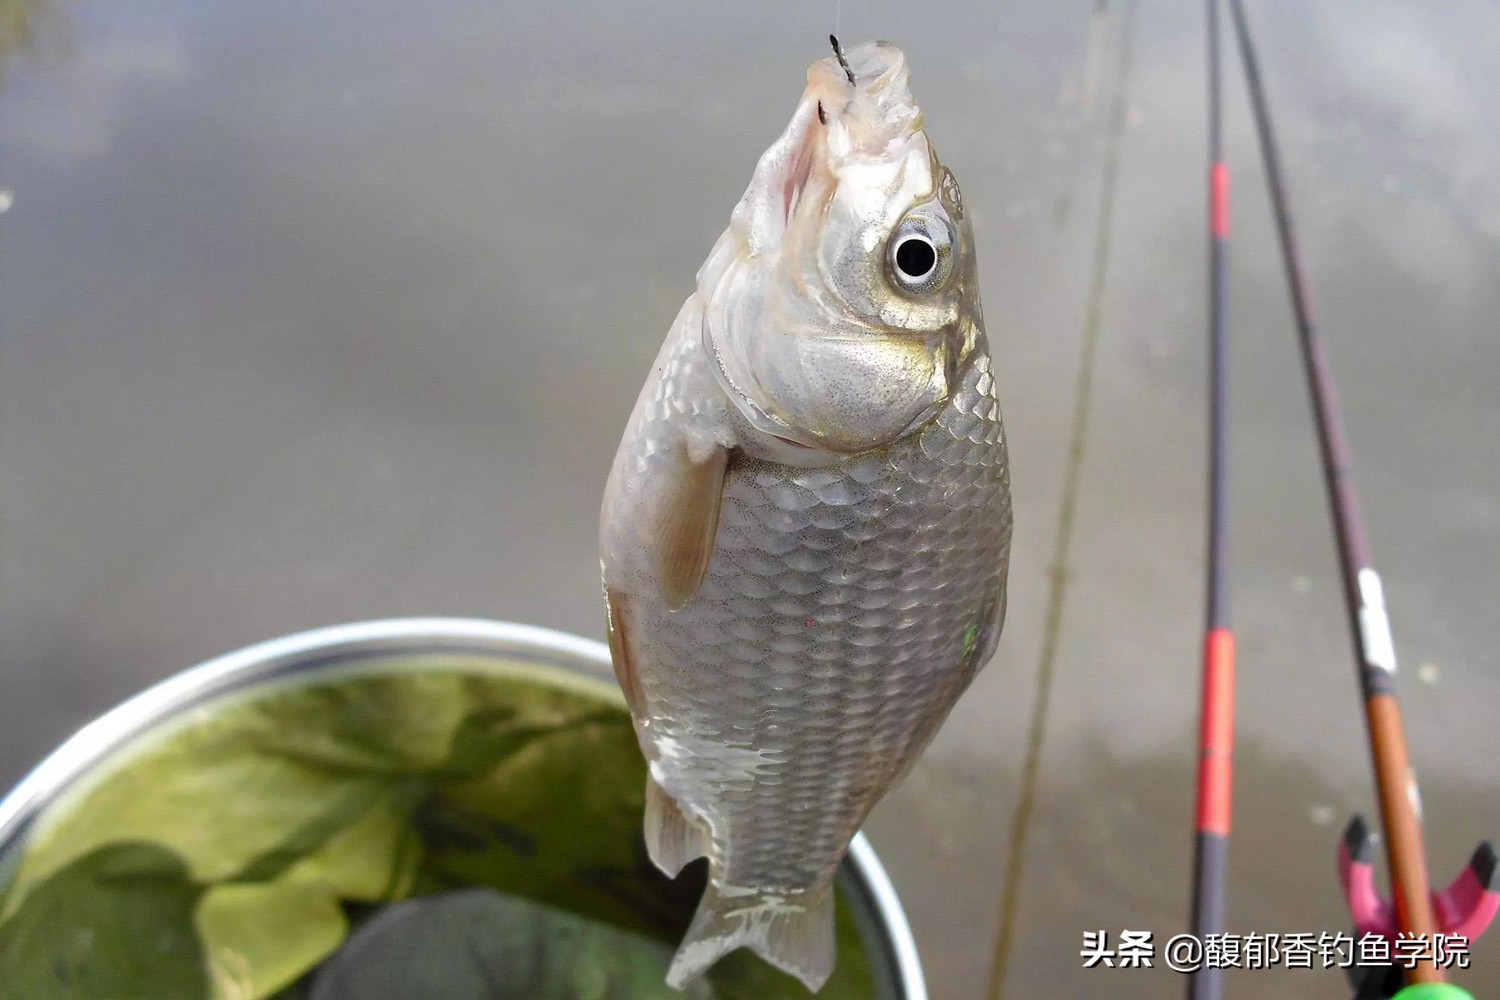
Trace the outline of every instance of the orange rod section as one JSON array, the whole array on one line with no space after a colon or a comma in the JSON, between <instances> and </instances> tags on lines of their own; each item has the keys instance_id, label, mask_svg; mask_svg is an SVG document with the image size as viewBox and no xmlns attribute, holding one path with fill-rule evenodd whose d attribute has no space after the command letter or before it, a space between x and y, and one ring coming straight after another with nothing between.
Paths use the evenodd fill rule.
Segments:
<instances>
[{"instance_id":1,"label":"orange rod section","mask_svg":"<svg viewBox=\"0 0 1500 1000\"><path fill-rule=\"evenodd\" d=\"M1214 628L1205 637L1203 668L1203 708L1200 738L1199 791L1197 806L1197 828L1201 832L1227 837L1230 833L1232 802L1232 761L1235 683L1235 649L1233 632L1224 628Z\"/></svg>"}]
</instances>

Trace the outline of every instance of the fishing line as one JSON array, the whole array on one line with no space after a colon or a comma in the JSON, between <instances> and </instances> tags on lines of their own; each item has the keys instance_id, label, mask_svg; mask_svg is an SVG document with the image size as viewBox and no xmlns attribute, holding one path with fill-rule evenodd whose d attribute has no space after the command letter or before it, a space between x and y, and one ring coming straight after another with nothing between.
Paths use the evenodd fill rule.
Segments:
<instances>
[{"instance_id":1,"label":"fishing line","mask_svg":"<svg viewBox=\"0 0 1500 1000\"><path fill-rule=\"evenodd\" d=\"M1097 231L1075 392L1070 442L1049 575L1049 587L1043 631L1043 642L1036 671L1037 689L1030 718L1021 783L1013 821L988 994L991 1000L1003 1000L1005 975L1013 945L1020 890L1020 873L1035 805L1036 782L1045 738L1066 594L1068 572L1091 410L1095 362L1102 323L1103 296L1106 287L1121 145L1127 113L1126 103L1132 59L1135 0L1127 0L1122 20L1119 64L1103 167Z\"/></svg>"}]
</instances>

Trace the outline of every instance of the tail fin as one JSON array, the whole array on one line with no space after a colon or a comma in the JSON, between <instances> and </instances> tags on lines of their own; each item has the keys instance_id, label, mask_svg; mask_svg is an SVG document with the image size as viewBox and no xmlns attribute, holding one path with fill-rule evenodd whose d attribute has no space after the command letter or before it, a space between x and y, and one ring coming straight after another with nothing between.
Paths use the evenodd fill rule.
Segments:
<instances>
[{"instance_id":1,"label":"tail fin","mask_svg":"<svg viewBox=\"0 0 1500 1000\"><path fill-rule=\"evenodd\" d=\"M831 975L835 960L834 896L830 884L804 893L781 894L757 892L731 896L710 882L689 928L673 960L667 976L667 984L681 990L689 981L707 971L719 958L742 946L751 948L771 964L801 980L810 991L817 992Z\"/></svg>"}]
</instances>

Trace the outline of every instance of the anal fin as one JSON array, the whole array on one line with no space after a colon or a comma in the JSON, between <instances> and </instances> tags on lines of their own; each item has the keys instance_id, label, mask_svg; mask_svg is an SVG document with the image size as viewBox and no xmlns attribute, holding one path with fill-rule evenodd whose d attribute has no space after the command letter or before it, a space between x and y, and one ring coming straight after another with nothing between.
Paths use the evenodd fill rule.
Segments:
<instances>
[{"instance_id":1,"label":"anal fin","mask_svg":"<svg viewBox=\"0 0 1500 1000\"><path fill-rule=\"evenodd\" d=\"M709 842L706 830L698 823L688 817L671 797L663 790L655 779L648 774L645 798L644 831L648 852L654 864L667 875L675 878L688 863L709 853Z\"/></svg>"},{"instance_id":2,"label":"anal fin","mask_svg":"<svg viewBox=\"0 0 1500 1000\"><path fill-rule=\"evenodd\" d=\"M811 992L817 992L831 975L835 961L834 893L830 884L804 893L747 892L742 895L726 893L710 881L690 926L670 966L666 983L679 990L707 971L719 958L740 947L749 947L768 962L800 980Z\"/></svg>"}]
</instances>

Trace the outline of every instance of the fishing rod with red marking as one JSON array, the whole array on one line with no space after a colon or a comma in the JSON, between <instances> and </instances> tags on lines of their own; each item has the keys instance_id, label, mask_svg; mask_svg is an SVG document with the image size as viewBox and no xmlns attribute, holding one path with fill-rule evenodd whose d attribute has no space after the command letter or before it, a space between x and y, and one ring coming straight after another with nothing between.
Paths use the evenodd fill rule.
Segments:
<instances>
[{"instance_id":1,"label":"fishing rod with red marking","mask_svg":"<svg viewBox=\"0 0 1500 1000\"><path fill-rule=\"evenodd\" d=\"M1352 818L1339 851L1340 878L1359 934L1377 933L1391 939L1419 935L1431 944L1414 967L1356 983L1360 998L1388 997L1400 989L1400 972L1413 987L1401 997L1468 996L1456 987L1422 986L1446 981L1435 935L1459 935L1470 940L1481 934L1500 909L1500 894L1495 851L1489 842L1481 844L1458 879L1441 894L1430 887L1419 809L1419 796L1394 685L1396 660L1381 584L1366 542L1332 375L1312 317L1310 294L1301 267L1273 124L1242 0L1229 0L1252 107L1314 411L1321 457L1335 531L1382 823L1393 899L1389 905L1379 897L1374 884L1372 837L1361 816Z\"/></svg>"},{"instance_id":2,"label":"fishing rod with red marking","mask_svg":"<svg viewBox=\"0 0 1500 1000\"><path fill-rule=\"evenodd\" d=\"M1226 500L1228 339L1226 289L1229 218L1228 192L1229 174L1222 153L1222 103L1217 0L1207 0L1208 68L1208 152L1210 309L1209 422L1206 634L1203 649L1192 918L1191 930L1199 940L1224 933L1225 870L1231 817L1234 698L1234 638L1230 627L1227 576ZM1215 963L1202 967L1189 978L1187 994L1190 1000L1221 1000L1223 972Z\"/></svg>"}]
</instances>

